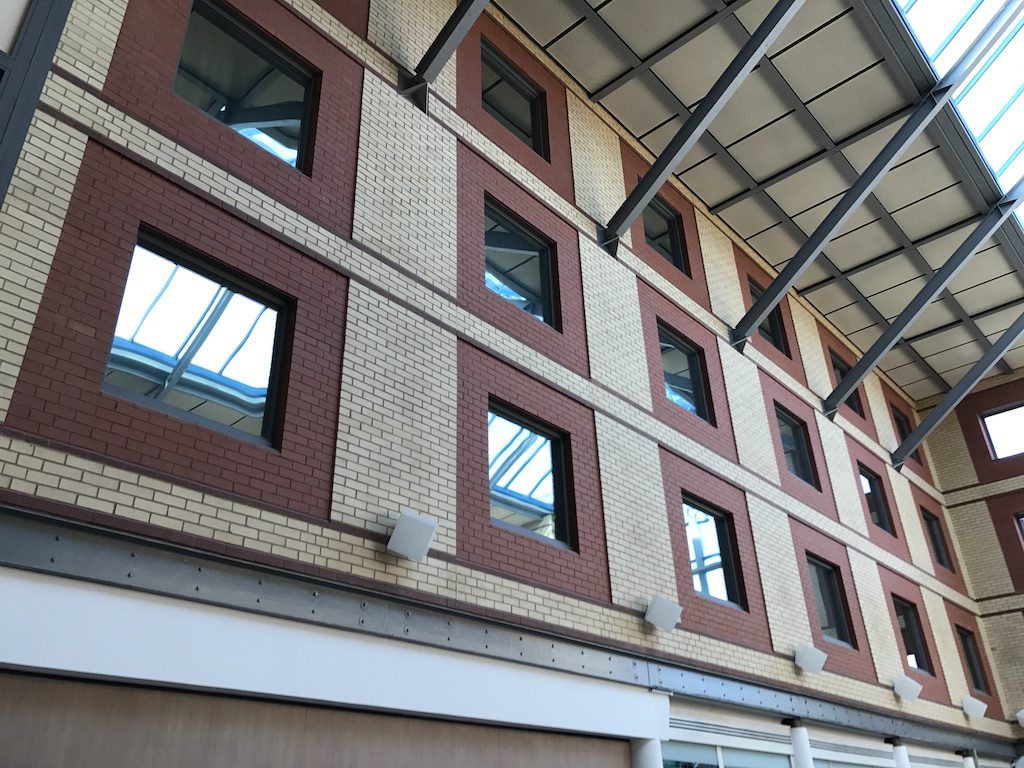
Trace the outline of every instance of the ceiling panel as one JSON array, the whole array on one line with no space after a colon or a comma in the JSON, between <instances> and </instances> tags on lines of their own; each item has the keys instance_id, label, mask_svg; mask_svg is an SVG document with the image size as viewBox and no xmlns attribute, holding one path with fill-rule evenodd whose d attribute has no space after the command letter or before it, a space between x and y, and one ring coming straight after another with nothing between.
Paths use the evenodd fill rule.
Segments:
<instances>
[{"instance_id":1,"label":"ceiling panel","mask_svg":"<svg viewBox=\"0 0 1024 768\"><path fill-rule=\"evenodd\" d=\"M911 240L919 239L942 229L952 223L969 217L975 213L975 207L962 189L962 185L958 184L910 205L898 211L892 212L892 216Z\"/></svg>"},{"instance_id":2,"label":"ceiling panel","mask_svg":"<svg viewBox=\"0 0 1024 768\"><path fill-rule=\"evenodd\" d=\"M769 229L751 238L749 242L763 258L777 268L792 257L801 244L803 239L798 240L793 230L789 226L780 225Z\"/></svg>"},{"instance_id":3,"label":"ceiling panel","mask_svg":"<svg viewBox=\"0 0 1024 768\"><path fill-rule=\"evenodd\" d=\"M809 110L833 139L838 140L850 135L897 111L905 105L905 100L881 64L860 74L851 80L808 103Z\"/></svg>"},{"instance_id":4,"label":"ceiling panel","mask_svg":"<svg viewBox=\"0 0 1024 768\"><path fill-rule=\"evenodd\" d=\"M623 125L626 129L635 135L641 136L673 117L675 113L666 103L662 97L648 81L646 77L639 77L630 81L601 101Z\"/></svg>"},{"instance_id":5,"label":"ceiling panel","mask_svg":"<svg viewBox=\"0 0 1024 768\"><path fill-rule=\"evenodd\" d=\"M863 306L858 302L837 310L828 315L828 319L836 325L844 334L848 335L876 324L874 318L870 316Z\"/></svg>"},{"instance_id":6,"label":"ceiling panel","mask_svg":"<svg viewBox=\"0 0 1024 768\"><path fill-rule=\"evenodd\" d=\"M728 146L789 112L790 108L779 98L766 82L762 71L754 71L744 82L724 107L710 127L710 131L723 145Z\"/></svg>"},{"instance_id":7,"label":"ceiling panel","mask_svg":"<svg viewBox=\"0 0 1024 768\"><path fill-rule=\"evenodd\" d=\"M731 171L719 158L713 157L681 175L680 179L702 199L707 205L712 206L739 193L746 188L740 181L736 180Z\"/></svg>"},{"instance_id":8,"label":"ceiling panel","mask_svg":"<svg viewBox=\"0 0 1024 768\"><path fill-rule=\"evenodd\" d=\"M975 319L975 322L979 329L988 337L990 341L995 341L1001 333L1007 329L1024 311L1024 305L1017 304L987 316Z\"/></svg>"},{"instance_id":9,"label":"ceiling panel","mask_svg":"<svg viewBox=\"0 0 1024 768\"><path fill-rule=\"evenodd\" d=\"M826 315L850 304L855 301L855 296L846 285L839 281L835 281L807 295L818 310Z\"/></svg>"},{"instance_id":10,"label":"ceiling panel","mask_svg":"<svg viewBox=\"0 0 1024 768\"><path fill-rule=\"evenodd\" d=\"M703 33L694 40L656 64L652 69L680 98L688 106L695 104L702 98L726 69L741 48L720 24Z\"/></svg>"},{"instance_id":11,"label":"ceiling panel","mask_svg":"<svg viewBox=\"0 0 1024 768\"><path fill-rule=\"evenodd\" d=\"M832 275L823 265L822 260L815 260L807 269L794 285L798 291L828 278Z\"/></svg>"},{"instance_id":12,"label":"ceiling panel","mask_svg":"<svg viewBox=\"0 0 1024 768\"><path fill-rule=\"evenodd\" d=\"M762 200L757 197L750 197L724 210L721 215L724 220L742 237L746 239L777 224L779 219L769 209Z\"/></svg>"},{"instance_id":13,"label":"ceiling panel","mask_svg":"<svg viewBox=\"0 0 1024 768\"><path fill-rule=\"evenodd\" d=\"M755 180L763 179L812 154L819 149L819 145L803 127L794 115L789 115L751 136L731 146L729 150Z\"/></svg>"},{"instance_id":14,"label":"ceiling panel","mask_svg":"<svg viewBox=\"0 0 1024 768\"><path fill-rule=\"evenodd\" d=\"M1013 273L956 293L955 298L969 314L975 314L993 308L1011 301L1021 296L1021 281L1017 273Z\"/></svg>"},{"instance_id":15,"label":"ceiling panel","mask_svg":"<svg viewBox=\"0 0 1024 768\"><path fill-rule=\"evenodd\" d=\"M958 321L959 317L950 308L946 301L938 300L931 303L911 326L905 335L909 338Z\"/></svg>"},{"instance_id":16,"label":"ceiling panel","mask_svg":"<svg viewBox=\"0 0 1024 768\"><path fill-rule=\"evenodd\" d=\"M870 268L856 273L850 276L851 282L865 295L870 297L883 291L892 286L901 285L921 277L921 273L907 256L901 254ZM904 295L905 301L909 299L910 295L909 290Z\"/></svg>"},{"instance_id":17,"label":"ceiling panel","mask_svg":"<svg viewBox=\"0 0 1024 768\"><path fill-rule=\"evenodd\" d=\"M847 180L831 159L824 159L767 188L767 193L791 216L799 213L826 199L842 193L848 188Z\"/></svg>"},{"instance_id":18,"label":"ceiling panel","mask_svg":"<svg viewBox=\"0 0 1024 768\"><path fill-rule=\"evenodd\" d=\"M886 225L880 221L875 221L834 239L827 247L825 252L840 269L846 270L887 253L891 253L899 247L898 241L894 238Z\"/></svg>"},{"instance_id":19,"label":"ceiling panel","mask_svg":"<svg viewBox=\"0 0 1024 768\"><path fill-rule=\"evenodd\" d=\"M936 148L899 165L889 171L876 188L875 195L889 211L898 210L932 193L958 183L958 180Z\"/></svg>"},{"instance_id":20,"label":"ceiling panel","mask_svg":"<svg viewBox=\"0 0 1024 768\"><path fill-rule=\"evenodd\" d=\"M813 0L813 2L806 2L768 50L768 55L773 56L837 16L849 12L848 4L840 0ZM755 0L736 13L736 17L741 21L747 30L752 32L763 20L774 5L775 0Z\"/></svg>"},{"instance_id":21,"label":"ceiling panel","mask_svg":"<svg viewBox=\"0 0 1024 768\"><path fill-rule=\"evenodd\" d=\"M912 362L913 358L903 346L897 346L884 356L880 362L879 366L882 370L887 371L906 365Z\"/></svg>"},{"instance_id":22,"label":"ceiling panel","mask_svg":"<svg viewBox=\"0 0 1024 768\"><path fill-rule=\"evenodd\" d=\"M907 385L903 388L912 399L918 400L933 396L943 391L938 385L929 378L925 378Z\"/></svg>"},{"instance_id":23,"label":"ceiling panel","mask_svg":"<svg viewBox=\"0 0 1024 768\"><path fill-rule=\"evenodd\" d=\"M924 278L920 277L875 293L870 296L870 301L888 321L893 321L907 305L910 299L917 295L926 282Z\"/></svg>"},{"instance_id":24,"label":"ceiling panel","mask_svg":"<svg viewBox=\"0 0 1024 768\"><path fill-rule=\"evenodd\" d=\"M940 268L962 243L974 226L968 225L954 230L929 242L918 246L918 251L934 270Z\"/></svg>"},{"instance_id":25,"label":"ceiling panel","mask_svg":"<svg viewBox=\"0 0 1024 768\"><path fill-rule=\"evenodd\" d=\"M977 254L962 268L960 272L949 284L949 290L955 294L1010 273L1014 271L1003 250L1000 246L994 246Z\"/></svg>"},{"instance_id":26,"label":"ceiling panel","mask_svg":"<svg viewBox=\"0 0 1024 768\"><path fill-rule=\"evenodd\" d=\"M549 42L582 17L568 0L502 0L498 5L542 46L546 46Z\"/></svg>"},{"instance_id":27,"label":"ceiling panel","mask_svg":"<svg viewBox=\"0 0 1024 768\"><path fill-rule=\"evenodd\" d=\"M933 355L950 348L973 342L975 338L961 323L943 332L933 334L914 342L913 346L923 356Z\"/></svg>"},{"instance_id":28,"label":"ceiling panel","mask_svg":"<svg viewBox=\"0 0 1024 768\"><path fill-rule=\"evenodd\" d=\"M805 232L812 233L836 206L839 201L837 198L832 198L795 217L794 220ZM876 220L876 216L865 206L859 206L847 219L839 231L840 235L844 233L848 233L870 224Z\"/></svg>"},{"instance_id":29,"label":"ceiling panel","mask_svg":"<svg viewBox=\"0 0 1024 768\"><path fill-rule=\"evenodd\" d=\"M600 9L600 14L626 43L643 59L678 35L695 25L714 12L708 3L696 0L680 4L677 0L613 0Z\"/></svg>"},{"instance_id":30,"label":"ceiling panel","mask_svg":"<svg viewBox=\"0 0 1024 768\"><path fill-rule=\"evenodd\" d=\"M574 77L591 93L630 67L631 61L609 46L605 45L597 24L591 20L579 25L548 47L549 53ZM595 51L600 51L600 55L595 55Z\"/></svg>"}]
</instances>

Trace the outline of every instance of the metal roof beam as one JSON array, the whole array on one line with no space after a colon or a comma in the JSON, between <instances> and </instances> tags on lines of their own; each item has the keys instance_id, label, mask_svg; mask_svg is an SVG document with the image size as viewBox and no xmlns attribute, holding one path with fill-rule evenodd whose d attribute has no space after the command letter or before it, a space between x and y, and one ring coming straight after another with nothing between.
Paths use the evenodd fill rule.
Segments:
<instances>
[{"instance_id":1,"label":"metal roof beam","mask_svg":"<svg viewBox=\"0 0 1024 768\"><path fill-rule=\"evenodd\" d=\"M992 208L947 261L932 276L926 284L840 382L824 401L823 409L826 416L832 418L840 407L886 354L895 346L898 341L949 283L964 267L982 244L991 237L1024 200L1024 181L1020 181Z\"/></svg>"},{"instance_id":2,"label":"metal roof beam","mask_svg":"<svg viewBox=\"0 0 1024 768\"><path fill-rule=\"evenodd\" d=\"M1021 5L1021 0L1009 0L974 42L962 55L940 82L933 87L886 145L805 242L779 275L770 285L732 331L731 340L735 347L742 349L750 335L774 309L859 206L864 202L891 167L949 101L957 88L964 80L976 61L983 56L1010 23Z\"/></svg>"},{"instance_id":3,"label":"metal roof beam","mask_svg":"<svg viewBox=\"0 0 1024 768\"><path fill-rule=\"evenodd\" d=\"M600 101L618 89L672 54L707 30L712 28L724 19L734 14L751 0L736 0L728 5L723 5L716 11L663 45L653 53L622 74L616 77L592 93L589 98L594 101Z\"/></svg>"},{"instance_id":4,"label":"metal roof beam","mask_svg":"<svg viewBox=\"0 0 1024 768\"><path fill-rule=\"evenodd\" d=\"M968 373L949 391L943 399L907 437L891 455L892 464L897 470L901 469L907 459L920 445L935 427L945 419L962 400L1016 342L1024 332L1024 314L1021 314L1014 322L972 367Z\"/></svg>"},{"instance_id":5,"label":"metal roof beam","mask_svg":"<svg viewBox=\"0 0 1024 768\"><path fill-rule=\"evenodd\" d=\"M738 89L746 77L763 57L766 51L806 0L779 0L716 82L691 113L683 125L630 194L599 235L599 242L614 254L618 241L641 214L683 159L694 147L731 97Z\"/></svg>"},{"instance_id":6,"label":"metal roof beam","mask_svg":"<svg viewBox=\"0 0 1024 768\"><path fill-rule=\"evenodd\" d=\"M398 91L426 112L428 86L435 80L486 7L488 0L461 0L456 8L413 72L409 72L400 67Z\"/></svg>"}]
</instances>

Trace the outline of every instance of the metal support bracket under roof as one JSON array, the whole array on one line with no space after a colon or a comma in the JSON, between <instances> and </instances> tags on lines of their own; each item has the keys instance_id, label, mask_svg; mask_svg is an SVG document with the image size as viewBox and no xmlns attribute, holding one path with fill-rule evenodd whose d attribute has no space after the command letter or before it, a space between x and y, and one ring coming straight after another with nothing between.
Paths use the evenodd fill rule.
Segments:
<instances>
[{"instance_id":1,"label":"metal support bracket under roof","mask_svg":"<svg viewBox=\"0 0 1024 768\"><path fill-rule=\"evenodd\" d=\"M685 122L605 227L599 229L598 242L614 255L619 240L630 228L686 155L692 150L722 109L795 14L799 11L805 0L779 0L716 82L695 108Z\"/></svg>"},{"instance_id":2,"label":"metal support bracket under roof","mask_svg":"<svg viewBox=\"0 0 1024 768\"><path fill-rule=\"evenodd\" d=\"M488 0L462 0L412 73L403 68L399 68L398 92L406 96L422 110L426 111L428 87L438 76L488 4Z\"/></svg>"},{"instance_id":3,"label":"metal support bracket under roof","mask_svg":"<svg viewBox=\"0 0 1024 768\"><path fill-rule=\"evenodd\" d=\"M971 368L967 373L946 395L942 400L908 436L891 455L892 464L897 470L901 470L906 460L920 445L935 427L945 419L960 402L1016 342L1024 333L1024 314L1021 314L1014 322Z\"/></svg>"},{"instance_id":4,"label":"metal support bracket under roof","mask_svg":"<svg viewBox=\"0 0 1024 768\"><path fill-rule=\"evenodd\" d=\"M824 414L831 420L839 408L879 362L898 342L929 305L946 287L968 262L982 244L996 233L1009 216L1024 202L1024 180L1021 180L995 204L957 249L933 275L926 284L840 382L823 403Z\"/></svg>"},{"instance_id":5,"label":"metal support bracket under roof","mask_svg":"<svg viewBox=\"0 0 1024 768\"><path fill-rule=\"evenodd\" d=\"M957 89L964 81L974 66L1012 23L1022 4L1021 0L1009 0L939 82L935 85L857 180L843 196L731 332L731 344L741 350L753 332L776 307L857 209L872 192L892 166L950 100Z\"/></svg>"}]
</instances>

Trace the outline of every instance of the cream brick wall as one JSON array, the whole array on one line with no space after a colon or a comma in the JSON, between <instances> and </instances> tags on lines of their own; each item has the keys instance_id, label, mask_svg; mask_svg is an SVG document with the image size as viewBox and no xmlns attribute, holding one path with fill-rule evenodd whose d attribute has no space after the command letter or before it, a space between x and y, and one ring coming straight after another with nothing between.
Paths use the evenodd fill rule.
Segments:
<instances>
[{"instance_id":1,"label":"cream brick wall","mask_svg":"<svg viewBox=\"0 0 1024 768\"><path fill-rule=\"evenodd\" d=\"M922 591L923 605L922 610L928 621L938 657L936 662L942 670L951 700L955 705L959 704L963 697L969 690L961 661L957 638L954 633L943 599L928 590Z\"/></svg>"},{"instance_id":2,"label":"cream brick wall","mask_svg":"<svg viewBox=\"0 0 1024 768\"><path fill-rule=\"evenodd\" d=\"M840 523L864 536L869 535L862 502L862 492L859 486L854 466L851 459L846 439L841 428L816 411L816 422L824 451L827 472L829 477Z\"/></svg>"},{"instance_id":3,"label":"cream brick wall","mask_svg":"<svg viewBox=\"0 0 1024 768\"><path fill-rule=\"evenodd\" d=\"M854 550L848 550L851 570L872 657L878 679L884 685L891 685L896 676L903 673L901 655L894 631L888 604L888 596L883 588L877 565L869 558Z\"/></svg>"},{"instance_id":4,"label":"cream brick wall","mask_svg":"<svg viewBox=\"0 0 1024 768\"><path fill-rule=\"evenodd\" d=\"M332 519L387 534L401 509L407 506L440 521L433 546L448 552L455 552L457 338L354 282L349 292L332 510Z\"/></svg>"},{"instance_id":5,"label":"cream brick wall","mask_svg":"<svg viewBox=\"0 0 1024 768\"><path fill-rule=\"evenodd\" d=\"M600 476L613 603L644 611L648 599L656 593L677 600L677 588L662 479L658 445L599 413L596 422Z\"/></svg>"},{"instance_id":6,"label":"cream brick wall","mask_svg":"<svg viewBox=\"0 0 1024 768\"><path fill-rule=\"evenodd\" d=\"M66 214L86 143L84 136L44 114L37 113L32 121L0 213L0 326L4 329L0 337L0 421L6 419L11 399Z\"/></svg>"},{"instance_id":7,"label":"cream brick wall","mask_svg":"<svg viewBox=\"0 0 1024 768\"><path fill-rule=\"evenodd\" d=\"M590 370L593 378L609 386L622 395L648 411L651 407L651 386L648 371L645 341L640 310L636 275L607 255L593 240L580 235L579 246L583 282Z\"/></svg>"},{"instance_id":8,"label":"cream brick wall","mask_svg":"<svg viewBox=\"0 0 1024 768\"><path fill-rule=\"evenodd\" d=\"M735 260L733 244L727 235L709 219L698 211L696 217L698 231L711 304L712 311L728 325L733 326L741 319L745 311L745 307Z\"/></svg>"},{"instance_id":9,"label":"cream brick wall","mask_svg":"<svg viewBox=\"0 0 1024 768\"><path fill-rule=\"evenodd\" d=\"M394 260L448 294L455 295L457 278L457 143L454 137L435 122L426 119L413 104L371 73L366 72L364 78L363 105L360 135L353 233L354 239Z\"/></svg>"},{"instance_id":10,"label":"cream brick wall","mask_svg":"<svg viewBox=\"0 0 1024 768\"><path fill-rule=\"evenodd\" d=\"M1008 717L1013 718L1014 713L1024 708L1024 644L1021 640L1024 636L1024 609L1017 612L984 617L978 621L984 644L988 651L990 664L998 670L995 683Z\"/></svg>"},{"instance_id":11,"label":"cream brick wall","mask_svg":"<svg viewBox=\"0 0 1024 768\"><path fill-rule=\"evenodd\" d=\"M726 385L728 404L740 464L775 484L779 483L779 471L774 448L774 441L770 428L758 371L755 364L731 348L723 338L719 343L723 374Z\"/></svg>"},{"instance_id":12,"label":"cream brick wall","mask_svg":"<svg viewBox=\"0 0 1024 768\"><path fill-rule=\"evenodd\" d=\"M877 432L879 445L891 453L898 445L897 438L890 413L889 406L885 399L881 381L876 375L870 375L865 380L863 384L869 410L873 417L873 422Z\"/></svg>"},{"instance_id":13,"label":"cream brick wall","mask_svg":"<svg viewBox=\"0 0 1024 768\"><path fill-rule=\"evenodd\" d=\"M602 224L608 221L624 200L624 179L620 139L580 98L569 92L567 97L574 186L577 206ZM630 238L628 232L622 241L629 246Z\"/></svg>"},{"instance_id":14,"label":"cream brick wall","mask_svg":"<svg viewBox=\"0 0 1024 768\"><path fill-rule=\"evenodd\" d=\"M910 481L890 466L886 465L888 480L892 489L896 507L895 513L899 516L912 561L918 567L929 573L934 573L934 565L929 544L926 538L922 518L912 494Z\"/></svg>"},{"instance_id":15,"label":"cream brick wall","mask_svg":"<svg viewBox=\"0 0 1024 768\"><path fill-rule=\"evenodd\" d=\"M994 554L1001 552L988 508L984 500L952 507L948 511L948 519L960 553L966 582L971 594L977 599L1014 592L1014 588L1005 559Z\"/></svg>"},{"instance_id":16,"label":"cream brick wall","mask_svg":"<svg viewBox=\"0 0 1024 768\"><path fill-rule=\"evenodd\" d=\"M97 89L103 88L127 6L127 0L75 0L69 14L68 20L56 51L54 63L77 76Z\"/></svg>"},{"instance_id":17,"label":"cream brick wall","mask_svg":"<svg viewBox=\"0 0 1024 768\"><path fill-rule=\"evenodd\" d=\"M368 26L368 41L381 49L409 72L413 71L456 8L456 0L435 0L411 4L402 0L370 0ZM432 87L442 98L454 105L456 101L456 55L453 55L441 72Z\"/></svg>"},{"instance_id":18,"label":"cream brick wall","mask_svg":"<svg viewBox=\"0 0 1024 768\"><path fill-rule=\"evenodd\" d=\"M809 389L821 399L829 395L833 388L830 371L830 363L826 359L815 318L799 302L791 301L790 305L795 333Z\"/></svg>"},{"instance_id":19,"label":"cream brick wall","mask_svg":"<svg viewBox=\"0 0 1024 768\"><path fill-rule=\"evenodd\" d=\"M748 509L760 573L766 610L774 651L788 655L793 654L800 643L813 641L797 556L787 515L782 511L751 496L748 500Z\"/></svg>"},{"instance_id":20,"label":"cream brick wall","mask_svg":"<svg viewBox=\"0 0 1024 768\"><path fill-rule=\"evenodd\" d=\"M966 442L956 414L951 414L932 432L926 442L928 448L934 461L933 467L938 487L946 492L965 486L978 483L978 478L970 458Z\"/></svg>"}]
</instances>

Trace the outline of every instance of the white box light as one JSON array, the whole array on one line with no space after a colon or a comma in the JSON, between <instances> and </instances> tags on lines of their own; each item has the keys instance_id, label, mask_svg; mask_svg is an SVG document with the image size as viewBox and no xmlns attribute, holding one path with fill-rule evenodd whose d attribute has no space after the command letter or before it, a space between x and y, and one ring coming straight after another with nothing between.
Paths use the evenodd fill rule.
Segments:
<instances>
[{"instance_id":1,"label":"white box light","mask_svg":"<svg viewBox=\"0 0 1024 768\"><path fill-rule=\"evenodd\" d=\"M397 555L416 561L423 561L428 554L437 525L437 520L419 514L409 509L403 509L387 544L387 550Z\"/></svg>"},{"instance_id":2,"label":"white box light","mask_svg":"<svg viewBox=\"0 0 1024 768\"><path fill-rule=\"evenodd\" d=\"M682 607L677 603L660 595L651 596L644 619L647 623L661 630L670 631L675 628L681 615Z\"/></svg>"},{"instance_id":3,"label":"white box light","mask_svg":"<svg viewBox=\"0 0 1024 768\"><path fill-rule=\"evenodd\" d=\"M988 704L974 697L965 694L962 699L962 709L968 717L975 718L982 718L986 712Z\"/></svg>"},{"instance_id":4,"label":"white box light","mask_svg":"<svg viewBox=\"0 0 1024 768\"><path fill-rule=\"evenodd\" d=\"M796 650L795 657L795 662L798 668L805 672L817 674L821 672L828 657L825 652L815 647L813 644L805 642L799 645Z\"/></svg>"},{"instance_id":5,"label":"white box light","mask_svg":"<svg viewBox=\"0 0 1024 768\"><path fill-rule=\"evenodd\" d=\"M903 674L896 677L894 682L893 689L897 696L907 701L913 701L918 698L922 690L922 685L907 675Z\"/></svg>"}]
</instances>

